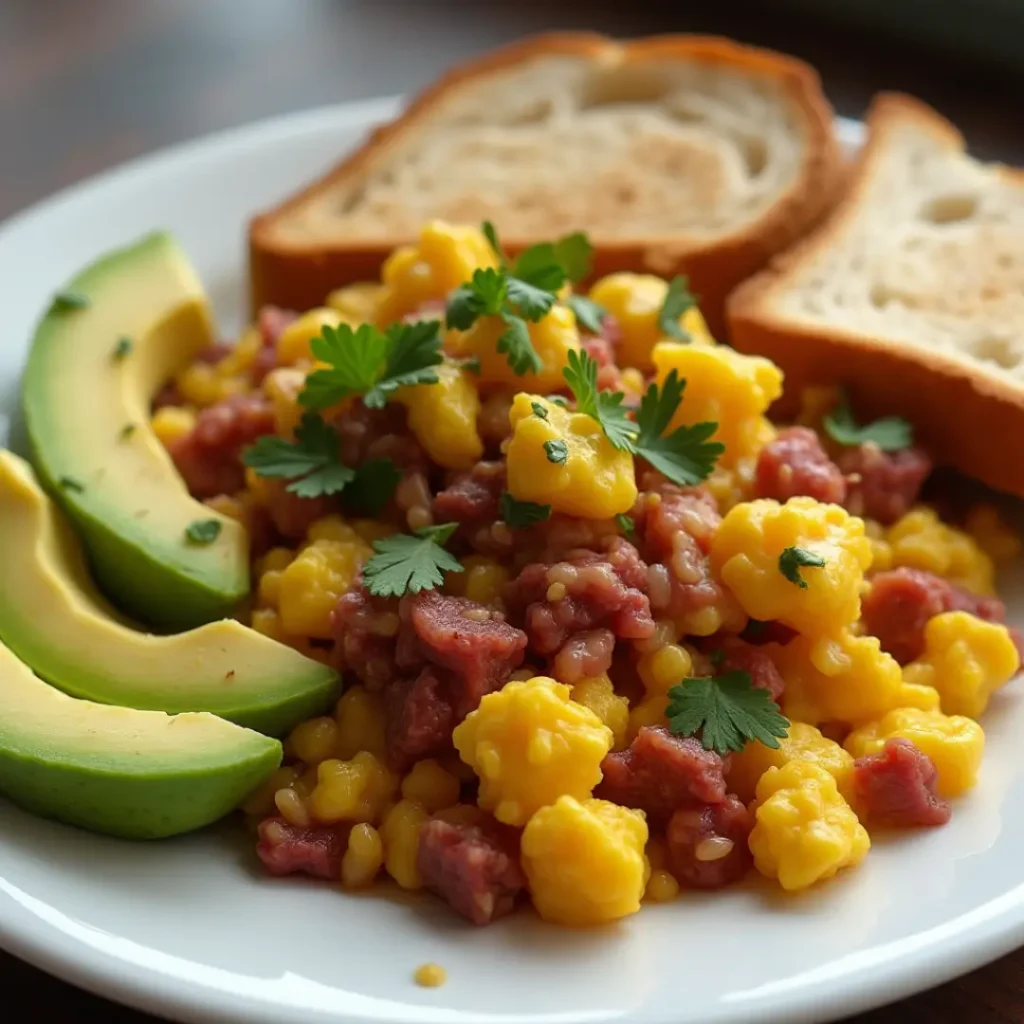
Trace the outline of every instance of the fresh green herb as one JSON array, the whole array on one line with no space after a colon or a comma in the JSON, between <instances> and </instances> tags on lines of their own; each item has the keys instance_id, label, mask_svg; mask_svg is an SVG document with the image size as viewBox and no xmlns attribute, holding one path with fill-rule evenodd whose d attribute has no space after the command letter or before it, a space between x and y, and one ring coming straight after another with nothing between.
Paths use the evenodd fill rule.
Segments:
<instances>
[{"instance_id":1,"label":"fresh green herb","mask_svg":"<svg viewBox=\"0 0 1024 1024\"><path fill-rule=\"evenodd\" d=\"M81 493L85 491L85 486L82 482L71 476L65 475L58 478L58 486L63 490L75 493Z\"/></svg>"},{"instance_id":2,"label":"fresh green herb","mask_svg":"<svg viewBox=\"0 0 1024 1024\"><path fill-rule=\"evenodd\" d=\"M136 424L128 423L123 426L120 431L119 434L120 439L125 440L129 439L134 433L136 429Z\"/></svg>"},{"instance_id":3,"label":"fresh green herb","mask_svg":"<svg viewBox=\"0 0 1024 1024\"><path fill-rule=\"evenodd\" d=\"M804 548L791 546L784 549L780 555L778 561L779 570L785 578L802 589L807 589L808 585L799 572L801 567L824 567L827 561L821 556Z\"/></svg>"},{"instance_id":4,"label":"fresh green herb","mask_svg":"<svg viewBox=\"0 0 1024 1024\"><path fill-rule=\"evenodd\" d=\"M554 256L563 269L567 279L572 282L577 282L587 277L592 269L593 247L588 238L583 232L577 232L564 236L554 243Z\"/></svg>"},{"instance_id":5,"label":"fresh green herb","mask_svg":"<svg viewBox=\"0 0 1024 1024\"><path fill-rule=\"evenodd\" d=\"M567 459L569 450L567 444L564 440L557 439L544 442L543 447L547 458L549 462L559 465L564 465Z\"/></svg>"},{"instance_id":6,"label":"fresh green herb","mask_svg":"<svg viewBox=\"0 0 1024 1024\"><path fill-rule=\"evenodd\" d=\"M526 322L519 317L504 312L501 317L507 328L497 339L497 350L506 356L508 363L516 374L521 376L531 372L539 372L543 364L533 345Z\"/></svg>"},{"instance_id":7,"label":"fresh green herb","mask_svg":"<svg viewBox=\"0 0 1024 1024\"><path fill-rule=\"evenodd\" d=\"M680 318L690 309L697 305L697 298L689 290L686 276L676 276L670 283L657 320L659 328L662 332L677 340L689 343L692 339L688 332L679 323Z\"/></svg>"},{"instance_id":8,"label":"fresh green herb","mask_svg":"<svg viewBox=\"0 0 1024 1024\"><path fill-rule=\"evenodd\" d=\"M720 668L724 662L725 658L725 652L721 649L716 649L708 655L709 660L712 666L716 668Z\"/></svg>"},{"instance_id":9,"label":"fresh green herb","mask_svg":"<svg viewBox=\"0 0 1024 1024\"><path fill-rule=\"evenodd\" d=\"M320 416L314 413L305 413L295 432L296 439L294 443L273 435L265 435L243 451L242 462L262 477L290 479L287 490L301 497L310 498L339 493L354 479L355 471L339 462L338 436Z\"/></svg>"},{"instance_id":10,"label":"fresh green herb","mask_svg":"<svg viewBox=\"0 0 1024 1024\"><path fill-rule=\"evenodd\" d=\"M747 741L757 740L771 748L779 748L778 738L787 736L789 723L768 691L754 686L750 673L743 671L730 671L713 678L687 678L668 691L669 702L666 710L670 732L680 736L691 736L700 731L703 747L725 757L726 753L742 750Z\"/></svg>"},{"instance_id":11,"label":"fresh green herb","mask_svg":"<svg viewBox=\"0 0 1024 1024\"><path fill-rule=\"evenodd\" d=\"M499 240L496 229L491 221L485 220L482 224L482 232L494 251L503 267L507 266L508 260Z\"/></svg>"},{"instance_id":12,"label":"fresh green herb","mask_svg":"<svg viewBox=\"0 0 1024 1024\"><path fill-rule=\"evenodd\" d=\"M603 322L607 314L603 307L585 296L573 294L568 297L567 304L573 312L580 326L590 333L597 334L602 330Z\"/></svg>"},{"instance_id":13,"label":"fresh green herb","mask_svg":"<svg viewBox=\"0 0 1024 1024\"><path fill-rule=\"evenodd\" d=\"M367 561L363 568L364 583L371 594L380 597L396 597L438 587L444 582L444 572L463 572L463 565L443 547L457 527L455 522L416 530L413 535L401 534L374 541L373 546L376 554Z\"/></svg>"},{"instance_id":14,"label":"fresh green herb","mask_svg":"<svg viewBox=\"0 0 1024 1024\"><path fill-rule=\"evenodd\" d=\"M298 400L302 405L315 409L324 409L353 394L362 394L364 404L370 408L383 408L390 394L400 387L436 383L438 379L435 367L443 362L439 321L420 321L411 324L395 323L382 332L372 325L364 324L355 329L344 323L336 327L324 326L321 335L311 341L312 355L329 367L314 371L307 378Z\"/></svg>"},{"instance_id":15,"label":"fresh green herb","mask_svg":"<svg viewBox=\"0 0 1024 1024\"><path fill-rule=\"evenodd\" d=\"M504 271L493 268L478 268L474 272L470 281L459 286L449 295L446 306L446 327L466 331L479 317L487 315L500 315L506 303L508 295L508 285L507 276Z\"/></svg>"},{"instance_id":16,"label":"fresh green herb","mask_svg":"<svg viewBox=\"0 0 1024 1024\"><path fill-rule=\"evenodd\" d=\"M112 353L112 358L115 362L119 362L126 358L131 351L133 346L132 340L127 337L121 337L116 344Z\"/></svg>"},{"instance_id":17,"label":"fresh green herb","mask_svg":"<svg viewBox=\"0 0 1024 1024\"><path fill-rule=\"evenodd\" d=\"M637 432L633 442L633 451L673 483L683 486L693 486L707 478L725 449L723 444L709 440L717 429L717 422L707 422L678 427L667 436L663 436L682 400L685 384L672 369L660 388L651 382L641 402L636 419Z\"/></svg>"},{"instance_id":18,"label":"fresh green herb","mask_svg":"<svg viewBox=\"0 0 1024 1024\"><path fill-rule=\"evenodd\" d=\"M51 307L54 311L65 312L84 309L91 305L91 299L83 293L72 290L62 290L53 296Z\"/></svg>"},{"instance_id":19,"label":"fresh green herb","mask_svg":"<svg viewBox=\"0 0 1024 1024\"><path fill-rule=\"evenodd\" d=\"M549 519L552 510L550 505L517 500L506 491L502 493L500 501L500 508L503 521L511 528L526 528L545 521Z\"/></svg>"},{"instance_id":20,"label":"fresh green herb","mask_svg":"<svg viewBox=\"0 0 1024 1024\"><path fill-rule=\"evenodd\" d=\"M843 446L856 446L870 441L886 452L897 451L911 446L913 442L913 430L909 422L902 418L895 416L882 418L862 426L858 425L851 410L847 396L844 394L836 407L823 418L823 427L832 439Z\"/></svg>"},{"instance_id":21,"label":"fresh green herb","mask_svg":"<svg viewBox=\"0 0 1024 1024\"><path fill-rule=\"evenodd\" d=\"M618 527L627 538L632 539L636 537L636 527L634 519L625 513L621 513L615 516Z\"/></svg>"},{"instance_id":22,"label":"fresh green herb","mask_svg":"<svg viewBox=\"0 0 1024 1024\"><path fill-rule=\"evenodd\" d=\"M599 422L612 445L621 450L630 450L632 438L636 429L622 404L625 396L622 392L599 391L597 385L598 366L595 360L586 353L570 350L568 354L568 364L563 370L563 375L575 397L578 411L586 413Z\"/></svg>"},{"instance_id":23,"label":"fresh green herb","mask_svg":"<svg viewBox=\"0 0 1024 1024\"><path fill-rule=\"evenodd\" d=\"M535 415L543 420L547 420L549 416L547 408L542 403L535 401L531 401L531 408L534 414Z\"/></svg>"},{"instance_id":24,"label":"fresh green herb","mask_svg":"<svg viewBox=\"0 0 1024 1024\"><path fill-rule=\"evenodd\" d=\"M354 476L344 490L343 500L347 509L357 514L374 517L380 513L392 497L402 474L390 459L376 459L365 462L355 472Z\"/></svg>"},{"instance_id":25,"label":"fresh green herb","mask_svg":"<svg viewBox=\"0 0 1024 1024\"><path fill-rule=\"evenodd\" d=\"M194 520L186 527L185 536L189 542L198 545L209 545L217 539L222 530L222 523L219 519Z\"/></svg>"},{"instance_id":26,"label":"fresh green herb","mask_svg":"<svg viewBox=\"0 0 1024 1024\"><path fill-rule=\"evenodd\" d=\"M552 404L564 409L568 409L569 404L566 398L561 395L547 395L547 401Z\"/></svg>"}]
</instances>

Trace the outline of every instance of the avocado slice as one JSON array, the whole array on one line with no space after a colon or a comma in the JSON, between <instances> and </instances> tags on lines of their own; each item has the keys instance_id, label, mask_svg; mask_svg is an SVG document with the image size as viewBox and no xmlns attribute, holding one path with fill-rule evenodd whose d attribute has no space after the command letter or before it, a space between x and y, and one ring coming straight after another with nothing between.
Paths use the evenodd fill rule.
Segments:
<instances>
[{"instance_id":1,"label":"avocado slice","mask_svg":"<svg viewBox=\"0 0 1024 1024\"><path fill-rule=\"evenodd\" d=\"M222 620L171 636L138 632L96 589L74 532L38 484L29 464L14 454L0 450L0 639L41 677L67 693L101 703L166 712L206 711L272 735L280 735L300 721L323 711L331 702L339 680L336 671L233 620Z\"/></svg>"},{"instance_id":2,"label":"avocado slice","mask_svg":"<svg viewBox=\"0 0 1024 1024\"><path fill-rule=\"evenodd\" d=\"M149 407L158 389L214 338L206 297L195 273L175 241L168 234L154 234L95 263L76 276L59 295L36 329L22 385L24 415L33 461L44 482L76 524L85 541L97 580L111 599L137 617L160 627L182 629L230 614L249 589L247 537L242 526L192 498L168 454L149 427ZM189 544L185 531L192 521L219 519L220 535L208 545Z\"/></svg>"},{"instance_id":3,"label":"avocado slice","mask_svg":"<svg viewBox=\"0 0 1024 1024\"><path fill-rule=\"evenodd\" d=\"M28 810L94 831L131 839L152 839L193 831L226 815L279 765L283 751L279 742L204 713L167 714L114 707L71 698L43 682L8 649L0 644L0 791Z\"/></svg>"}]
</instances>

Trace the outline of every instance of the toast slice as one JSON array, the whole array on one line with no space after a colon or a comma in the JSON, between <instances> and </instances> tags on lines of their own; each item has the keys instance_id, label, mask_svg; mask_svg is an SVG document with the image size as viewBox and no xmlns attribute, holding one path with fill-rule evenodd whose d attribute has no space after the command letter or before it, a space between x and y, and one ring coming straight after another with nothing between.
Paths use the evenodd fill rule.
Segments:
<instances>
[{"instance_id":1,"label":"toast slice","mask_svg":"<svg viewBox=\"0 0 1024 1024\"><path fill-rule=\"evenodd\" d=\"M877 98L868 115L869 136L845 198L819 230L774 261L771 267L740 286L728 302L730 342L740 350L765 354L787 373L787 395L798 396L801 387L810 383L839 382L849 387L855 408L870 416L899 413L909 418L932 456L997 488L1024 495L1024 460L1011 455L1012 445L1024 443L1024 172L972 160L957 129L921 101L888 93Z\"/></svg>"},{"instance_id":2,"label":"toast slice","mask_svg":"<svg viewBox=\"0 0 1024 1024\"><path fill-rule=\"evenodd\" d=\"M834 201L843 167L832 129L832 112L813 69L791 58L712 37L666 36L622 43L587 32L534 37L454 68L420 95L396 121L376 131L367 143L314 184L251 222L250 238L252 299L301 309L320 302L338 284L374 277L394 247L414 240L422 223L432 218L471 223L493 220L510 252L573 230L586 230L597 248L595 271L630 270L688 274L708 319L721 328L725 297L732 287L809 228Z\"/></svg>"}]
</instances>

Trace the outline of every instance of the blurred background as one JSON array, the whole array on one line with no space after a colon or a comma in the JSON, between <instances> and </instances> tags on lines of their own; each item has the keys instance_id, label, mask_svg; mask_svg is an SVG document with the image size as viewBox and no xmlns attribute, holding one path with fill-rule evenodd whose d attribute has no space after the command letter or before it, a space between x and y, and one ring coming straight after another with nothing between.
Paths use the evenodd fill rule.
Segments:
<instances>
[{"instance_id":1,"label":"blurred background","mask_svg":"<svg viewBox=\"0 0 1024 1024\"><path fill-rule=\"evenodd\" d=\"M588 28L625 36L671 31L715 32L793 53L815 64L839 113L859 117L873 92L883 88L913 91L960 124L978 155L1024 163L1024 135L1019 121L1024 90L1024 2L1020 0L682 0L635 3L619 0L0 0L0 218L75 180L142 153L210 131L316 105L408 91L424 84L450 63L477 51L531 32L564 28Z\"/></svg>"},{"instance_id":2,"label":"blurred background","mask_svg":"<svg viewBox=\"0 0 1024 1024\"><path fill-rule=\"evenodd\" d=\"M858 118L879 89L907 90L926 100L958 124L979 156L1024 165L1024 59L1024 0L680 0L645 3L627 0L0 0L0 219L68 184L141 154L209 132L314 106L415 90L456 60L537 30L588 28L626 37L670 31L712 32L792 53L815 65L839 114ZM858 1018L857 1024L1015 1024L1024 1019L1024 953L1019 953L932 992ZM151 1019L78 992L0 954L0 985L7 1005L32 1005L35 1018L56 1024L96 1019L112 1024L140 1024Z\"/></svg>"}]
</instances>

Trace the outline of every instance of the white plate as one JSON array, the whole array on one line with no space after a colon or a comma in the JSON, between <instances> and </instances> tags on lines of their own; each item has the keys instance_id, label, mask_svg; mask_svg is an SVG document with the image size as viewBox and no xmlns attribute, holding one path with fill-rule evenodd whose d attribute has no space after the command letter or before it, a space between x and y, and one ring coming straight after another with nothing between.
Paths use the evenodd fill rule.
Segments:
<instances>
[{"instance_id":1,"label":"white plate","mask_svg":"<svg viewBox=\"0 0 1024 1024\"><path fill-rule=\"evenodd\" d=\"M482 931L467 926L431 897L349 897L325 885L260 877L247 840L231 827L153 845L134 845L95 837L0 806L0 946L42 968L101 994L184 1021L244 1021L286 1024L369 1021L561 1024L606 1021L742 1022L823 1020L888 1001L973 968L1024 942L1024 763L1018 755L1024 712L1019 685L999 695L985 721L990 743L979 787L959 805L948 827L879 844L860 870L800 898L784 898L755 883L717 895L686 894L675 904L648 908L615 928L577 933L542 925L527 912ZM3 347L0 351L0 409L10 415L30 327L57 285L97 254L163 225L180 238L203 274L227 326L235 327L243 304L244 226L249 213L272 202L327 165L394 109L394 101L375 101L276 120L205 140L138 162L61 194L0 228ZM450 983L438 990L419 989L410 981L413 968L429 959L447 967ZM1010 586L1018 621L1024 617L1024 586ZM859 141L859 125L841 126L849 144Z\"/></svg>"}]
</instances>

